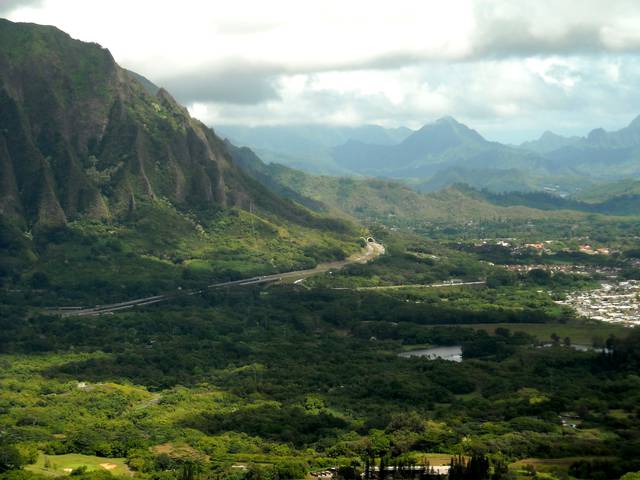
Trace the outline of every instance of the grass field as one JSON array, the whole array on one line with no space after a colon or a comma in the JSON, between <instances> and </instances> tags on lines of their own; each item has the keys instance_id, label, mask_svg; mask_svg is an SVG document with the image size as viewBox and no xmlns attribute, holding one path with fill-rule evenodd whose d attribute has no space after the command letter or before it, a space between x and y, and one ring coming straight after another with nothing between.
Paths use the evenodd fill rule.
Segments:
<instances>
[{"instance_id":1,"label":"grass field","mask_svg":"<svg viewBox=\"0 0 640 480\"><path fill-rule=\"evenodd\" d=\"M431 453L424 454L420 454L416 455L419 461L423 464L425 459L428 461L431 466L437 466L450 465L451 459L454 455L449 454Z\"/></svg>"},{"instance_id":2,"label":"grass field","mask_svg":"<svg viewBox=\"0 0 640 480\"><path fill-rule=\"evenodd\" d=\"M40 453L35 464L27 466L26 469L32 472L52 476L62 476L67 475L77 468L86 467L87 471L103 470L108 471L115 475L133 476L133 474L125 463L126 459L122 458L108 458L78 454L52 455L47 455Z\"/></svg>"},{"instance_id":3,"label":"grass field","mask_svg":"<svg viewBox=\"0 0 640 480\"><path fill-rule=\"evenodd\" d=\"M554 474L564 476L566 475L571 464L581 460L585 460L589 461L596 460L613 460L615 457L598 457L587 456L583 457L569 457L553 459L527 458L520 460L509 465L510 470L516 473L524 473L526 470L526 466L532 466L535 470L535 472L541 473Z\"/></svg>"},{"instance_id":4,"label":"grass field","mask_svg":"<svg viewBox=\"0 0 640 480\"><path fill-rule=\"evenodd\" d=\"M569 337L574 344L587 345L591 345L594 338L600 338L605 340L612 334L619 337L626 336L630 330L629 328L613 324L601 322L590 323L545 324L529 323L511 323L479 324L457 325L476 329L484 330L490 333L494 333L495 329L500 327L507 328L513 332L517 331L521 331L533 336L542 341L549 341L551 334L555 333L561 338Z\"/></svg>"}]
</instances>

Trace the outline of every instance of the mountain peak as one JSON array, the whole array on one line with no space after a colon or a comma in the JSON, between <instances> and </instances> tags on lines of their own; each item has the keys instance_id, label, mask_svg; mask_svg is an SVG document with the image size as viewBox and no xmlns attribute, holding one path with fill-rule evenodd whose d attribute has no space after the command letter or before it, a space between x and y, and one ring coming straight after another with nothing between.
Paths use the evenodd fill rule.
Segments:
<instances>
[{"instance_id":1,"label":"mountain peak","mask_svg":"<svg viewBox=\"0 0 640 480\"><path fill-rule=\"evenodd\" d=\"M478 132L459 122L451 116L444 116L431 123L426 124L416 132L408 137L407 140L413 137L418 136L424 137L426 136L431 137L439 143L443 142L451 145L470 141L473 142L484 142L486 141Z\"/></svg>"},{"instance_id":2,"label":"mountain peak","mask_svg":"<svg viewBox=\"0 0 640 480\"><path fill-rule=\"evenodd\" d=\"M630 122L627 128L640 129L640 115L638 115Z\"/></svg>"},{"instance_id":3,"label":"mountain peak","mask_svg":"<svg viewBox=\"0 0 640 480\"><path fill-rule=\"evenodd\" d=\"M543 132L544 133L540 136L539 140L543 141L554 140L565 138L549 130L547 130Z\"/></svg>"},{"instance_id":4,"label":"mountain peak","mask_svg":"<svg viewBox=\"0 0 640 480\"><path fill-rule=\"evenodd\" d=\"M588 136L587 137L587 141L591 143L597 143L602 141L606 139L606 135L607 135L606 131L602 128L596 128L589 132Z\"/></svg>"},{"instance_id":5,"label":"mountain peak","mask_svg":"<svg viewBox=\"0 0 640 480\"><path fill-rule=\"evenodd\" d=\"M443 124L447 124L462 125L461 123L457 121L453 116L447 115L448 116L439 117L441 118L437 119L435 123Z\"/></svg>"},{"instance_id":6,"label":"mountain peak","mask_svg":"<svg viewBox=\"0 0 640 480\"><path fill-rule=\"evenodd\" d=\"M451 148L455 148L464 144L476 144L485 143L486 141L479 133L463 124L456 121L453 117L446 116L437 120L433 123L426 124L420 129L409 136L401 143L411 152L413 157L418 158L425 155L437 155Z\"/></svg>"}]
</instances>

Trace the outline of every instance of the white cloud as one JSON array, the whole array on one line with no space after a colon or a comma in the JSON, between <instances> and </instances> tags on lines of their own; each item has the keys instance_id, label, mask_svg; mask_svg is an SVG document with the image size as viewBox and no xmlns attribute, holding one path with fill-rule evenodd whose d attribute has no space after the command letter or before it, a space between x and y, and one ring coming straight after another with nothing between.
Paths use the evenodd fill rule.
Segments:
<instances>
[{"instance_id":1,"label":"white cloud","mask_svg":"<svg viewBox=\"0 0 640 480\"><path fill-rule=\"evenodd\" d=\"M525 131L539 133L548 128L584 132L594 125L620 126L640 110L636 92L640 71L636 54L640 52L640 5L634 0L554 0L460 0L426 2L422 0L368 1L323 0L314 2L290 0L255 1L183 0L179 3L150 0L43 0L9 1L4 8L11 20L53 24L84 41L95 41L109 48L118 62L172 91L196 116L212 124L229 123L265 124L301 122L370 123L418 126L447 113L503 139L518 139Z\"/></svg>"}]
</instances>

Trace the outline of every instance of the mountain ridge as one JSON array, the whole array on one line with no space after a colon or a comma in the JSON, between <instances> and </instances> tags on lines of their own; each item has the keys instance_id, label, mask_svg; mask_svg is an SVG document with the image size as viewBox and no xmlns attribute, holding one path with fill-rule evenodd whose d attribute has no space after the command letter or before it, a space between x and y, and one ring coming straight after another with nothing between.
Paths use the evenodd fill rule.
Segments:
<instances>
[{"instance_id":1,"label":"mountain ridge","mask_svg":"<svg viewBox=\"0 0 640 480\"><path fill-rule=\"evenodd\" d=\"M520 148L530 149L539 153L547 153L560 148L569 146L623 148L628 147L635 147L640 145L640 115L636 115L627 125L616 130L608 131L601 127L594 128L588 132L586 136L571 136L569 137L557 134L548 130L543 133L538 139L521 143Z\"/></svg>"},{"instance_id":2,"label":"mountain ridge","mask_svg":"<svg viewBox=\"0 0 640 480\"><path fill-rule=\"evenodd\" d=\"M487 140L476 131L450 117L444 117L425 125L395 146L375 146L368 144L353 142L337 147L333 150L336 162L360 174L384 177L417 179L430 177L450 167L478 168L490 163L493 168L528 168L534 165L542 165L542 158L533 153Z\"/></svg>"},{"instance_id":3,"label":"mountain ridge","mask_svg":"<svg viewBox=\"0 0 640 480\"><path fill-rule=\"evenodd\" d=\"M170 202L190 208L212 207L269 208L290 219L308 216L303 210L283 203L232 164L226 145L213 131L196 119L166 91L139 75L120 68L107 49L75 40L55 27L13 23L3 19L0 23L0 171L0 213L28 226L54 226L82 216L103 220L126 214L140 201L167 198Z\"/></svg>"},{"instance_id":4,"label":"mountain ridge","mask_svg":"<svg viewBox=\"0 0 640 480\"><path fill-rule=\"evenodd\" d=\"M162 88L118 66L107 49L76 40L56 28L0 20L0 234L0 282L20 291L34 278L45 278L50 292L110 300L149 295L210 282L312 267L319 262L341 259L357 250L362 229L351 219L330 217L305 206L303 196L284 198L233 163L228 145Z\"/></svg>"},{"instance_id":5,"label":"mountain ridge","mask_svg":"<svg viewBox=\"0 0 640 480\"><path fill-rule=\"evenodd\" d=\"M495 201L497 199L512 199L508 196L495 198L487 193L458 182L433 192L419 192L405 184L392 179L357 177L318 176L275 163L266 164L253 152L246 147L232 149L232 158L240 167L276 192L292 199L308 199L305 205L317 211L338 215L342 212L350 218L370 226L380 224L391 226L398 225L411 227L422 222L444 222L450 224L463 224L470 221L490 221L510 219L523 220L532 220L551 217L564 218L583 216L583 212L570 211L560 207L573 204L566 202L553 209L537 209L518 197L517 202Z\"/></svg>"},{"instance_id":6,"label":"mountain ridge","mask_svg":"<svg viewBox=\"0 0 640 480\"><path fill-rule=\"evenodd\" d=\"M278 163L314 173L345 176L389 178L407 181L421 189L433 190L457 183L468 183L477 188L488 188L497 192L520 190L551 190L561 194L572 194L603 181L615 181L627 176L640 177L640 116L631 121L627 127L609 133L601 129L594 129L588 137L565 137L547 130L537 139L517 145L508 145L486 139L475 130L459 122L450 116L445 116L423 126L396 143L390 144L368 142L362 138L351 137L314 158L303 151L286 154L278 153L277 149L265 150L247 140L244 144L255 149L256 153L268 163Z\"/></svg>"},{"instance_id":7,"label":"mountain ridge","mask_svg":"<svg viewBox=\"0 0 640 480\"><path fill-rule=\"evenodd\" d=\"M303 124L299 125L262 126L252 127L232 125L221 125L217 130L236 145L251 147L264 161L280 163L295 168L301 168L310 172L324 174L351 175L355 174L334 161L331 153L331 149L350 140L364 141L378 145L390 145L400 142L413 132L407 128L386 128L376 125L364 125L357 127Z\"/></svg>"}]
</instances>

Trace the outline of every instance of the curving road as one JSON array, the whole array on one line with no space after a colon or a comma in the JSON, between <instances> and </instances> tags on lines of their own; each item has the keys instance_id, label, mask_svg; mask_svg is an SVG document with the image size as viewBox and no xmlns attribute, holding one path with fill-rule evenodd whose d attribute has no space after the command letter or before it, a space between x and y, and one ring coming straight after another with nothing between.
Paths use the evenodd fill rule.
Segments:
<instances>
[{"instance_id":1,"label":"curving road","mask_svg":"<svg viewBox=\"0 0 640 480\"><path fill-rule=\"evenodd\" d=\"M244 286L275 282L281 281L285 279L296 278L296 282L312 275L342 268L347 265L357 263L365 263L385 253L384 245L376 242L368 242L364 251L353 255L344 260L318 264L315 268L253 277L245 279L211 284L200 290L181 291L173 293L140 298L118 303L103 305L97 305L93 307L60 307L48 309L47 313L60 315L65 317L72 316L91 316L107 314L136 307L149 305L171 300L180 297L198 295L209 289L236 286Z\"/></svg>"}]
</instances>

